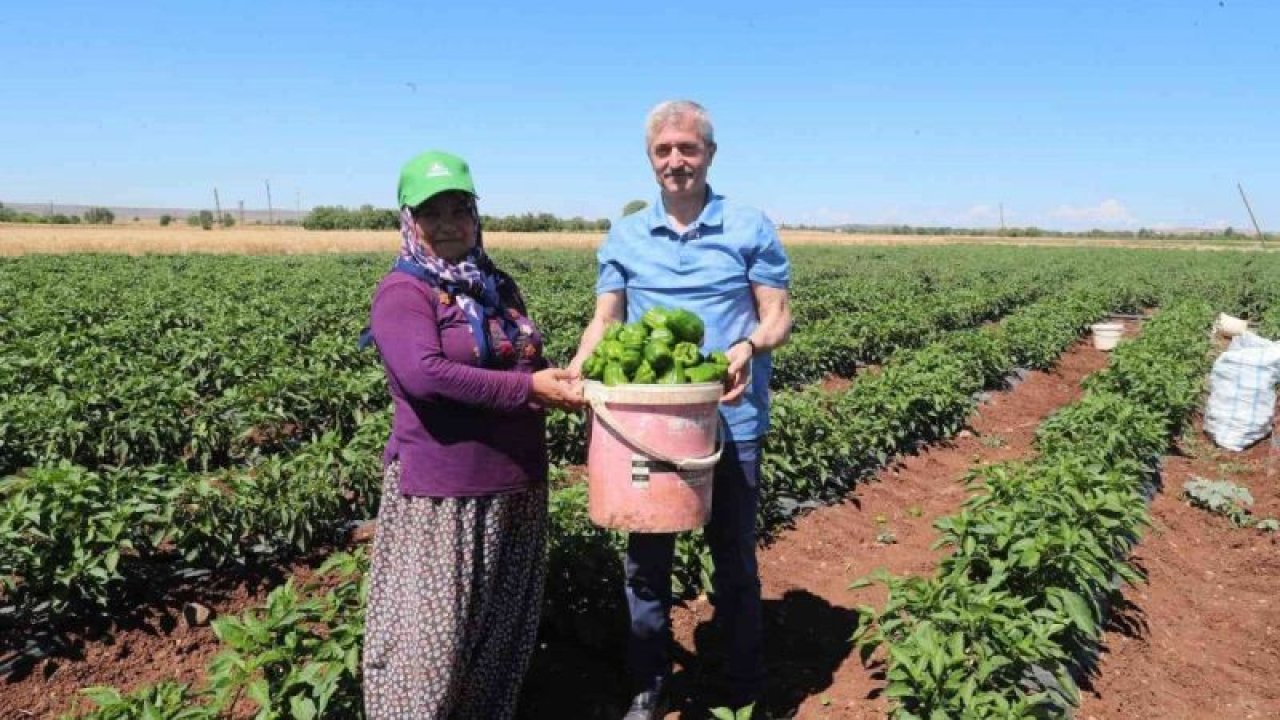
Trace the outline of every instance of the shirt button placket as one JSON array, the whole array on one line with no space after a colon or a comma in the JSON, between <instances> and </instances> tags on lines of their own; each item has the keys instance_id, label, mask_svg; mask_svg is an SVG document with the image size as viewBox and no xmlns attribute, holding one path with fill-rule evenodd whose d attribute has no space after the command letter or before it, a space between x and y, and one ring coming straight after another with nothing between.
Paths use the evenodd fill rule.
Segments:
<instances>
[{"instance_id":1,"label":"shirt button placket","mask_svg":"<svg viewBox=\"0 0 1280 720\"><path fill-rule=\"evenodd\" d=\"M696 240L699 236L699 228L696 226L679 235L681 265L684 266L692 262L692 258L686 249L689 241Z\"/></svg>"}]
</instances>

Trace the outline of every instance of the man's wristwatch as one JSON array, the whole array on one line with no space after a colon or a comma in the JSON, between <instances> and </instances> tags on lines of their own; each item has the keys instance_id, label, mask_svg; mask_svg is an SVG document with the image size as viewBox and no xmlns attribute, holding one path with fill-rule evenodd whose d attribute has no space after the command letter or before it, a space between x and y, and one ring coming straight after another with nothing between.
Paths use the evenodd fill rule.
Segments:
<instances>
[{"instance_id":1,"label":"man's wristwatch","mask_svg":"<svg viewBox=\"0 0 1280 720\"><path fill-rule=\"evenodd\" d=\"M754 357L758 348L753 341L747 336L743 336L733 341L728 347L732 347L744 342L750 346L751 352L751 356Z\"/></svg>"}]
</instances>

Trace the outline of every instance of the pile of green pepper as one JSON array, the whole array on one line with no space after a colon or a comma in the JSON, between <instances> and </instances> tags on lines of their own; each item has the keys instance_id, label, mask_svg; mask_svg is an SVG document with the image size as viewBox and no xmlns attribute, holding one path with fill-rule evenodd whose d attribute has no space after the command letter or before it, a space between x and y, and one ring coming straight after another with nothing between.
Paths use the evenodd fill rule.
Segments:
<instances>
[{"instance_id":1,"label":"pile of green pepper","mask_svg":"<svg viewBox=\"0 0 1280 720\"><path fill-rule=\"evenodd\" d=\"M603 338L583 364L582 373L586 378L600 381L609 386L628 384L671 384L723 382L727 375L728 359L724 352L713 352L704 357L699 350L705 331L704 322L695 314L687 310L656 307L646 312L640 320L624 324L616 321L607 327Z\"/></svg>"}]
</instances>

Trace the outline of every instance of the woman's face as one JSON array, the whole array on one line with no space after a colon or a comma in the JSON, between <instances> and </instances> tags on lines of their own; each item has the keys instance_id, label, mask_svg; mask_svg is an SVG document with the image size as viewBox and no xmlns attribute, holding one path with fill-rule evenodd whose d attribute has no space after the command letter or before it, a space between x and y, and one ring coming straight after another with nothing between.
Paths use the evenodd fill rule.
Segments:
<instances>
[{"instance_id":1,"label":"woman's face","mask_svg":"<svg viewBox=\"0 0 1280 720\"><path fill-rule=\"evenodd\" d=\"M476 245L477 223L474 206L474 198L465 192L450 191L435 195L412 210L414 221L429 253L450 262L461 260Z\"/></svg>"}]
</instances>

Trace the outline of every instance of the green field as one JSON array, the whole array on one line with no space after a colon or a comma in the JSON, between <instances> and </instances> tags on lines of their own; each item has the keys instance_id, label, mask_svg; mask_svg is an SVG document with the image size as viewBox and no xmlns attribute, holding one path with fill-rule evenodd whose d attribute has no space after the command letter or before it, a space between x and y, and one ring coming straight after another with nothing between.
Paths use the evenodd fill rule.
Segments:
<instances>
[{"instance_id":1,"label":"green field","mask_svg":"<svg viewBox=\"0 0 1280 720\"><path fill-rule=\"evenodd\" d=\"M1091 601L1090 589L1125 566L1116 555L1143 520L1137 489L1147 459L1174 433L1199 395L1213 314L1221 311L1256 320L1263 335L1280 329L1280 258L1259 253L951 246L943 247L802 247L793 249L795 333L775 357L774 430L766 441L761 527L768 536L807 508L843 498L860 476L898 453L957 432L981 392L1002 386L1017 368L1046 368L1093 323L1114 312L1154 314L1141 339L1124 344L1081 408L1047 430L1046 460L1013 485L989 478L993 498L944 535L964 552L940 572L939 585L897 584L893 613L867 613L867 641L905 648L890 678L904 707L990 714L1043 702L1071 705L1071 692L1041 696L1023 682L1027 667L1047 667L1060 677L1075 651L1095 638L1104 612ZM0 259L0 613L15 648L53 617L111 615L127 588L265 559L273 561L338 542L351 523L375 515L382 449L390 425L389 400L375 350L356 350L372 290L390 262L385 255L272 257L71 255ZM348 581L303 602L268 631L229 617L218 629L232 659L210 668L211 687L174 687L117 701L132 707L195 708L213 718L239 692L287 714L305 706L349 718L359 714L360 553L335 556ZM582 418L556 411L547 429L556 483L545 632L590 635L616 603L618 537L587 524L584 487L568 482L567 468L584 462ZM595 256L586 250L510 250L495 255L521 284L554 361L566 362L591 311ZM1055 515L1079 523L1103 516L1090 543L1063 541L1024 490L1051 494L1069 479L1086 484L1055 500ZM677 572L683 593L703 587L710 562L695 532L680 540ZM985 633L995 614L1017 612L1037 619L998 637ZM1040 563L1067 547L1080 562ZM832 376L854 381L838 391L821 387ZM912 656L940 666L922 671Z\"/></svg>"}]
</instances>

